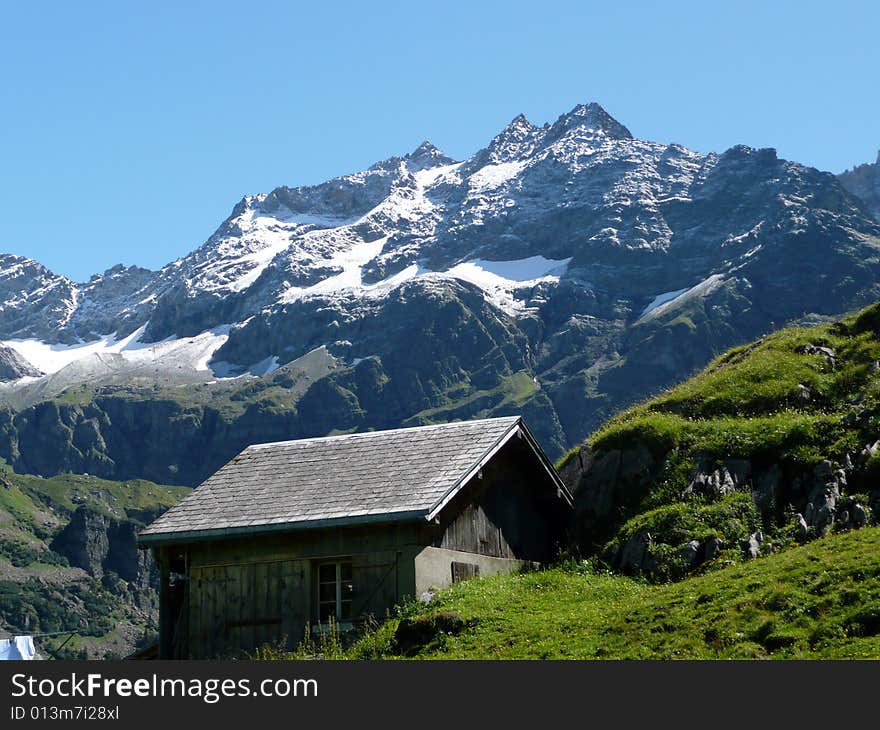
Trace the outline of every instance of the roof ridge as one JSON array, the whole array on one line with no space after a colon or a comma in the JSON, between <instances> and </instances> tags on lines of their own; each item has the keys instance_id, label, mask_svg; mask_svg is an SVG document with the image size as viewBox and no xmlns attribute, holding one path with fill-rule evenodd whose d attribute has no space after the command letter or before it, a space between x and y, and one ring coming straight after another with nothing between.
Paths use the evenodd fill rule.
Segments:
<instances>
[{"instance_id":1,"label":"roof ridge","mask_svg":"<svg viewBox=\"0 0 880 730\"><path fill-rule=\"evenodd\" d=\"M333 436L323 436L253 444L246 447L243 451L259 450L271 447L294 444L302 444L323 441L338 441L382 435L398 432L410 432L455 427L461 427L485 423L500 423L504 421L517 421L521 416L503 416L499 417L456 421L437 424L430 424L419 426L401 427L397 428L341 434Z\"/></svg>"}]
</instances>

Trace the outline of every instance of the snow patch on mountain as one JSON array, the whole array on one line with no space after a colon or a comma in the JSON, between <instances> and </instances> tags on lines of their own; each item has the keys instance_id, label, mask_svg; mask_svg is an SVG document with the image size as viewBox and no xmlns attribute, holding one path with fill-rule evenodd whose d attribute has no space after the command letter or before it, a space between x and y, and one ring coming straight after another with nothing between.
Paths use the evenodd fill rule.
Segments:
<instances>
[{"instance_id":1,"label":"snow patch on mountain","mask_svg":"<svg viewBox=\"0 0 880 730\"><path fill-rule=\"evenodd\" d=\"M331 267L342 267L342 272L308 287L291 287L281 296L281 302L290 303L307 296L326 295L349 289L358 289L363 287L362 280L362 269L364 265L380 254L387 238L382 238L375 241L370 241L356 244L350 248L339 252L324 261L320 262L322 266Z\"/></svg>"},{"instance_id":2,"label":"snow patch on mountain","mask_svg":"<svg viewBox=\"0 0 880 730\"><path fill-rule=\"evenodd\" d=\"M190 338L168 339L158 343L145 343L140 340L146 327L142 327L126 337L119 339L114 335L108 335L98 340L70 345L48 344L37 339L9 340L0 343L14 350L48 376L56 374L77 363L92 361L97 370L102 370L112 359L115 368L124 363L137 366L170 358L182 368L198 372L209 372L208 363L215 352L227 341L231 326L226 325Z\"/></svg>"},{"instance_id":3,"label":"snow patch on mountain","mask_svg":"<svg viewBox=\"0 0 880 730\"><path fill-rule=\"evenodd\" d=\"M414 173L414 178L421 189L425 190L437 184L444 182L458 183L461 179L455 173L460 168L463 163L458 163L423 169Z\"/></svg>"},{"instance_id":4,"label":"snow patch on mountain","mask_svg":"<svg viewBox=\"0 0 880 730\"><path fill-rule=\"evenodd\" d=\"M71 345L49 344L36 339L8 340L0 343L12 349L40 370L47 374L55 373L73 362L89 356L111 353L118 353L130 347L135 347L139 337L143 334L143 327L123 340L117 340L114 335L109 335L99 340Z\"/></svg>"},{"instance_id":5,"label":"snow patch on mountain","mask_svg":"<svg viewBox=\"0 0 880 730\"><path fill-rule=\"evenodd\" d=\"M481 192L497 188L513 178L525 167L525 162L521 161L515 161L484 166L471 175L468 181L471 192Z\"/></svg>"},{"instance_id":6,"label":"snow patch on mountain","mask_svg":"<svg viewBox=\"0 0 880 730\"><path fill-rule=\"evenodd\" d=\"M687 288L659 294L643 309L639 318L643 317L661 305L674 299L688 290Z\"/></svg>"},{"instance_id":7,"label":"snow patch on mountain","mask_svg":"<svg viewBox=\"0 0 880 730\"><path fill-rule=\"evenodd\" d=\"M553 260L539 255L523 259L508 261L491 261L478 259L461 264L448 271L449 275L468 280L478 284L483 281L493 284L503 281L507 285L523 285L551 278L557 280L564 273L572 258ZM478 276L475 280L467 278L469 272L475 270L479 272Z\"/></svg>"},{"instance_id":8,"label":"snow patch on mountain","mask_svg":"<svg viewBox=\"0 0 880 730\"><path fill-rule=\"evenodd\" d=\"M566 270L571 258L555 260L539 256L507 261L493 261L478 259L462 262L445 271L433 271L413 263L401 271L375 284L364 284L362 278L363 266L380 254L387 239L383 238L376 241L358 244L347 250L339 253L321 263L328 267L342 267L343 271L309 287L288 289L281 298L284 303L291 303L310 296L324 296L349 291L371 298L383 296L406 282L417 278L456 279L474 284L484 292L488 301L511 315L523 310L523 304L514 297L516 290L546 282L557 283Z\"/></svg>"},{"instance_id":9,"label":"snow patch on mountain","mask_svg":"<svg viewBox=\"0 0 880 730\"><path fill-rule=\"evenodd\" d=\"M723 275L719 274L713 274L697 284L689 288L682 290L677 293L671 292L667 294L675 294L664 301L648 309L640 315L639 320L652 318L660 315L694 297L705 297L715 291L724 283L725 279Z\"/></svg>"},{"instance_id":10,"label":"snow patch on mountain","mask_svg":"<svg viewBox=\"0 0 880 730\"><path fill-rule=\"evenodd\" d=\"M209 290L226 290L239 293L254 284L265 270L278 255L294 246L297 238L313 231L341 228L355 223L360 217L346 218L294 213L287 211L276 214L268 214L257 206L250 207L233 221L240 234L230 240L230 246L221 241L216 250L223 257L218 261L211 261L197 270L201 276L193 277L191 285Z\"/></svg>"},{"instance_id":11,"label":"snow patch on mountain","mask_svg":"<svg viewBox=\"0 0 880 730\"><path fill-rule=\"evenodd\" d=\"M540 256L533 256L525 259L506 261L488 261L478 259L461 263L446 272L437 272L440 277L451 277L472 283L482 289L488 302L513 316L524 311L526 305L514 295L517 290L538 285L543 282L558 283L560 277L565 271L572 258L553 260Z\"/></svg>"}]
</instances>

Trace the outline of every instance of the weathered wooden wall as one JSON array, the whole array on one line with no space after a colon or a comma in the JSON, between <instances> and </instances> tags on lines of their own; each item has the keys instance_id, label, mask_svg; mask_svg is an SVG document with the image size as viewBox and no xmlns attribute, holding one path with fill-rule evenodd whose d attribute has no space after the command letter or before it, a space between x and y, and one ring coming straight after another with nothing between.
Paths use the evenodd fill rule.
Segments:
<instances>
[{"instance_id":1,"label":"weathered wooden wall","mask_svg":"<svg viewBox=\"0 0 880 730\"><path fill-rule=\"evenodd\" d=\"M502 558L544 562L553 558L555 547L562 542L568 517L568 506L560 498L523 441L513 440L482 471L482 478L472 480L444 511L451 516L442 523L440 532L433 544L437 547Z\"/></svg>"},{"instance_id":2,"label":"weathered wooden wall","mask_svg":"<svg viewBox=\"0 0 880 730\"><path fill-rule=\"evenodd\" d=\"M207 657L233 655L250 651L264 644L297 643L302 638L303 626L309 618L309 578L308 560L287 560L229 565L195 566L191 569L188 588L188 619L187 656L192 657Z\"/></svg>"},{"instance_id":3,"label":"weathered wooden wall","mask_svg":"<svg viewBox=\"0 0 880 730\"><path fill-rule=\"evenodd\" d=\"M414 591L413 556L425 540L416 527L387 525L383 527L313 530L259 537L230 539L220 542L195 543L185 546L186 594L179 623L170 618L161 627L164 634L173 624L179 627L178 638L162 637L169 647L169 654L181 658L203 658L227 656L245 656L264 644L283 645L292 650L303 640L306 623L316 624L317 606L312 588L318 563L330 559L350 559L352 563L353 614L358 620L370 615L382 620L390 608Z\"/></svg>"}]
</instances>

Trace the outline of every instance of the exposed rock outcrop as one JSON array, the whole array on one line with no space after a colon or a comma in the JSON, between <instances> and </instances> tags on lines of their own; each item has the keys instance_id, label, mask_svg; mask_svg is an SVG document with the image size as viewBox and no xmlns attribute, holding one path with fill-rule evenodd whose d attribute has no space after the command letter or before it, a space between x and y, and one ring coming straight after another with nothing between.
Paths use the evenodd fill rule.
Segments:
<instances>
[{"instance_id":1,"label":"exposed rock outcrop","mask_svg":"<svg viewBox=\"0 0 880 730\"><path fill-rule=\"evenodd\" d=\"M24 377L37 377L43 374L42 372L32 365L17 352L11 348L4 346L0 346L0 382L14 381Z\"/></svg>"},{"instance_id":2,"label":"exposed rock outcrop","mask_svg":"<svg viewBox=\"0 0 880 730\"><path fill-rule=\"evenodd\" d=\"M53 550L67 558L72 566L81 568L94 578L99 579L107 589L143 609L155 608L156 597L155 593L157 574L154 562L148 551L138 550L136 542L136 533L144 524L130 520L115 520L89 506L82 505L74 512L68 524L56 535L51 544ZM151 515L145 515L148 521Z\"/></svg>"},{"instance_id":3,"label":"exposed rock outcrop","mask_svg":"<svg viewBox=\"0 0 880 730\"><path fill-rule=\"evenodd\" d=\"M764 524L774 523L785 510L797 510L793 530L800 539L824 535L835 525L857 528L868 524L871 512L868 505L846 495L847 471L826 460L801 473L774 464L758 469L747 459L728 459L713 468L709 456L697 456L686 488L678 495L684 504L706 501L710 504L723 502L725 497L738 494L749 495ZM593 545L588 551L598 549L609 539L656 484L663 471L663 458L653 457L647 447L636 443L628 449L594 453L586 446L568 460L560 473L575 495L575 536L581 546ZM646 529L605 548L613 566L625 572L650 574L658 571L658 549L668 538ZM703 563L718 556L730 541L719 534L711 534L703 540L696 535L677 546L673 558L668 550L663 559L668 563L664 569L674 577L680 577ZM759 528L747 534L742 540L744 556L755 558L771 549Z\"/></svg>"},{"instance_id":4,"label":"exposed rock outcrop","mask_svg":"<svg viewBox=\"0 0 880 730\"><path fill-rule=\"evenodd\" d=\"M879 151L876 162L859 165L838 175L841 184L852 194L859 198L876 219L880 222L880 153Z\"/></svg>"}]
</instances>

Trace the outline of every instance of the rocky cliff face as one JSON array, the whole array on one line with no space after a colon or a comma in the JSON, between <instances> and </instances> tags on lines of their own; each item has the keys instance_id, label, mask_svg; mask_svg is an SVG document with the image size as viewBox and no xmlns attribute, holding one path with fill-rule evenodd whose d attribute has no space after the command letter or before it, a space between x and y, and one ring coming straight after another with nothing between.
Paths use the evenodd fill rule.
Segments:
<instances>
[{"instance_id":1,"label":"rocky cliff face","mask_svg":"<svg viewBox=\"0 0 880 730\"><path fill-rule=\"evenodd\" d=\"M585 104L540 127L519 115L484 148L465 161L453 161L428 142L410 153L316 186L287 188L245 197L201 248L156 272L116 267L84 284L74 284L23 258L4 257L0 271L0 339L45 376L0 385L0 396L12 410L0 435L0 449L21 469L85 468L116 476L142 473L163 481L192 482L241 446L239 425L260 438L274 439L524 411L548 452L556 456L617 410L693 372L723 350L787 322L835 315L879 298L880 226L835 176L778 158L773 150L739 147L706 156L677 145L641 141L596 104ZM166 435L152 428L157 411L142 402L161 390L173 422ZM305 358L324 362L323 370L304 379L290 375ZM211 410L217 400L253 404L252 415ZM64 392L83 413L44 405ZM154 470L156 458L187 477ZM195 390L212 391L193 408Z\"/></svg>"},{"instance_id":2,"label":"rocky cliff face","mask_svg":"<svg viewBox=\"0 0 880 730\"><path fill-rule=\"evenodd\" d=\"M838 178L845 189L858 198L862 200L875 219L880 220L880 152L878 152L877 161L872 164L868 163L856 166L852 169L840 174Z\"/></svg>"},{"instance_id":3,"label":"rocky cliff face","mask_svg":"<svg viewBox=\"0 0 880 730\"><path fill-rule=\"evenodd\" d=\"M156 593L158 573L149 551L138 550L136 542L137 531L160 513L156 512L144 515L145 522L114 519L91 507L82 504L72 515L69 522L52 540L51 549L67 558L71 565L82 569L91 576L99 580L114 595L146 612L154 612L158 609Z\"/></svg>"},{"instance_id":4,"label":"rocky cliff face","mask_svg":"<svg viewBox=\"0 0 880 730\"><path fill-rule=\"evenodd\" d=\"M16 381L26 377L38 377L44 373L34 367L28 362L15 350L9 347L0 346L0 382L5 382Z\"/></svg>"}]
</instances>

